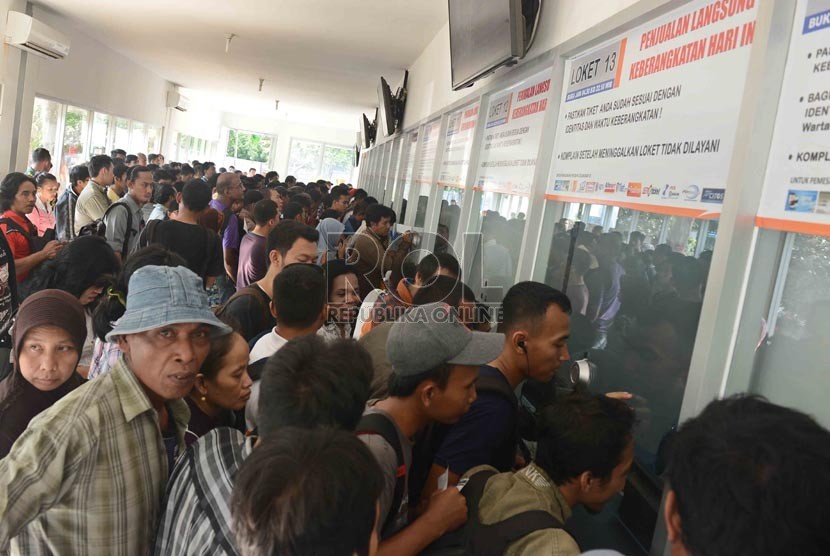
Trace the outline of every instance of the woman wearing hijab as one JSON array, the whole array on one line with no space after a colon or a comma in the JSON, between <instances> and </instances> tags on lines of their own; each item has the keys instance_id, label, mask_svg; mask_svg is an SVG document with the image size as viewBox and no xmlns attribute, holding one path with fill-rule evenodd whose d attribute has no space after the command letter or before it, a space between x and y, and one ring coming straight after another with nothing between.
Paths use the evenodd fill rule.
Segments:
<instances>
[{"instance_id":1,"label":"woman wearing hijab","mask_svg":"<svg viewBox=\"0 0 830 556\"><path fill-rule=\"evenodd\" d=\"M338 256L342 238L345 228L343 224L335 218L327 217L321 220L316 229L319 233L317 265L323 265L328 261L332 261L341 257Z\"/></svg>"},{"instance_id":2,"label":"woman wearing hijab","mask_svg":"<svg viewBox=\"0 0 830 556\"><path fill-rule=\"evenodd\" d=\"M84 309L77 298L64 291L51 289L41 291L30 296L20 307L13 330L14 368L10 376L0 382L0 459L7 455L15 441L24 431L32 419L82 384L84 380L76 371L87 333Z\"/></svg>"}]
</instances>

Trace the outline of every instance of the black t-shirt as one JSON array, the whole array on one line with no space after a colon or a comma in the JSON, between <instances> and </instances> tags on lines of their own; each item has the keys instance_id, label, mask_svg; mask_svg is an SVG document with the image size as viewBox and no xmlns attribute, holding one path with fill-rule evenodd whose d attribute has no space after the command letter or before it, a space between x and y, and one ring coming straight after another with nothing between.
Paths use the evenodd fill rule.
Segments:
<instances>
[{"instance_id":1,"label":"black t-shirt","mask_svg":"<svg viewBox=\"0 0 830 556\"><path fill-rule=\"evenodd\" d=\"M270 330L277 324L270 310L270 300L263 290L256 284L252 285L244 288L235 293L216 314L221 317L231 317L239 323L241 335L249 342L263 332Z\"/></svg>"},{"instance_id":2,"label":"black t-shirt","mask_svg":"<svg viewBox=\"0 0 830 556\"><path fill-rule=\"evenodd\" d=\"M158 221L150 235L150 243L157 243L185 258L188 268L203 278L220 276L224 274L224 265L221 241L218 235L199 225L184 223L172 220Z\"/></svg>"},{"instance_id":3,"label":"black t-shirt","mask_svg":"<svg viewBox=\"0 0 830 556\"><path fill-rule=\"evenodd\" d=\"M11 339L9 333L17 307L17 286L13 254L3 234L0 234L0 347L11 348Z\"/></svg>"}]
</instances>

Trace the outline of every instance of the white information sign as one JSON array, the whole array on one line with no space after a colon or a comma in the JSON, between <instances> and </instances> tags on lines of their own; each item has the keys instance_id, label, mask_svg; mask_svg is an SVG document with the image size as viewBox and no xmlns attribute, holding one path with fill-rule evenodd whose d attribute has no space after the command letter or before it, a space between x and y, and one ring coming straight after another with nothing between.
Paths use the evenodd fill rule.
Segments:
<instances>
[{"instance_id":1,"label":"white information sign","mask_svg":"<svg viewBox=\"0 0 830 556\"><path fill-rule=\"evenodd\" d=\"M545 117L550 98L551 68L518 83L509 89L491 95L488 102L484 134L478 161L475 189L490 192L525 195L530 195Z\"/></svg>"},{"instance_id":2,"label":"white information sign","mask_svg":"<svg viewBox=\"0 0 830 556\"><path fill-rule=\"evenodd\" d=\"M430 184L432 181L432 176L437 150L437 145L440 133L440 117L423 125L421 138L422 144L422 150L415 179L416 183L421 184L425 183Z\"/></svg>"},{"instance_id":3,"label":"white information sign","mask_svg":"<svg viewBox=\"0 0 830 556\"><path fill-rule=\"evenodd\" d=\"M830 0L798 0L779 104L758 219L759 226L803 233L830 235Z\"/></svg>"},{"instance_id":4,"label":"white information sign","mask_svg":"<svg viewBox=\"0 0 830 556\"><path fill-rule=\"evenodd\" d=\"M606 204L699 218L718 217L723 201L755 27L756 0L714 0L693 2L636 28L601 47L568 61L557 128L556 147L547 193L549 199Z\"/></svg>"},{"instance_id":5,"label":"white information sign","mask_svg":"<svg viewBox=\"0 0 830 556\"><path fill-rule=\"evenodd\" d=\"M442 157L437 185L447 187L455 187L464 188L468 171L474 135L479 114L480 103L477 101L449 114Z\"/></svg>"}]
</instances>

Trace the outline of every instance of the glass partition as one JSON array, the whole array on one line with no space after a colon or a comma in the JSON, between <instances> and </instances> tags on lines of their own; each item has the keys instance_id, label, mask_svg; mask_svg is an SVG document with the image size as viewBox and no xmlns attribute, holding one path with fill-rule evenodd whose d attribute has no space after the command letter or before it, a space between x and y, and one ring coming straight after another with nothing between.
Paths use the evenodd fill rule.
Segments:
<instances>
[{"instance_id":1,"label":"glass partition","mask_svg":"<svg viewBox=\"0 0 830 556\"><path fill-rule=\"evenodd\" d=\"M414 179L415 186L414 193L410 198L417 203L413 226L417 228L423 228L426 220L428 203L433 181L433 173L437 150L438 140L440 135L441 119L437 118L423 125L420 133L421 151Z\"/></svg>"},{"instance_id":2,"label":"glass partition","mask_svg":"<svg viewBox=\"0 0 830 556\"><path fill-rule=\"evenodd\" d=\"M109 154L107 147L107 141L109 128L111 117L106 114L95 112L93 118L90 149L92 155Z\"/></svg>"},{"instance_id":3,"label":"glass partition","mask_svg":"<svg viewBox=\"0 0 830 556\"><path fill-rule=\"evenodd\" d=\"M141 122L133 121L130 136L130 144L128 152L132 153L141 152L148 146L147 136L147 132L145 124ZM148 152L156 152L156 150L154 149Z\"/></svg>"},{"instance_id":4,"label":"glass partition","mask_svg":"<svg viewBox=\"0 0 830 556\"><path fill-rule=\"evenodd\" d=\"M767 318L758 328L759 341L757 345L753 378L750 390L765 396L775 403L800 409L815 417L824 427L830 428L830 406L827 402L827 393L830 380L826 368L827 355L830 344L830 237L789 233L785 239L779 272L779 279L774 289L772 305Z\"/></svg>"},{"instance_id":5,"label":"glass partition","mask_svg":"<svg viewBox=\"0 0 830 556\"><path fill-rule=\"evenodd\" d=\"M56 163L59 130L58 129L61 118L62 105L56 102L36 97L34 103L33 117L30 144L30 151L34 151L37 148L46 148L51 154L53 158L53 164Z\"/></svg>"},{"instance_id":6,"label":"glass partition","mask_svg":"<svg viewBox=\"0 0 830 556\"><path fill-rule=\"evenodd\" d=\"M89 157L87 150L89 127L89 110L67 105L64 126L64 130L60 176L64 183L68 183L69 171L73 166L88 161Z\"/></svg>"},{"instance_id":7,"label":"glass partition","mask_svg":"<svg viewBox=\"0 0 830 556\"><path fill-rule=\"evenodd\" d=\"M437 185L441 188L441 203L438 226L435 233L449 244L453 244L459 231L460 216L469 169L476 126L479 116L479 100L449 114L445 136L445 141L440 163ZM446 244L437 242L436 249L441 248Z\"/></svg>"},{"instance_id":8,"label":"glass partition","mask_svg":"<svg viewBox=\"0 0 830 556\"><path fill-rule=\"evenodd\" d=\"M397 212L397 218L398 222L404 222L412 186L416 153L418 146L419 132L416 130L409 133L406 138L403 152L401 181L402 193L401 209Z\"/></svg>"},{"instance_id":9,"label":"glass partition","mask_svg":"<svg viewBox=\"0 0 830 556\"><path fill-rule=\"evenodd\" d=\"M115 118L115 131L113 148L120 148L128 150L129 140L130 120L125 118ZM149 154L148 152L143 154Z\"/></svg>"},{"instance_id":10,"label":"glass partition","mask_svg":"<svg viewBox=\"0 0 830 556\"><path fill-rule=\"evenodd\" d=\"M157 127L151 125L147 125L146 128L147 132L147 136L146 145L147 152L157 152L160 147L161 130ZM179 161L184 162L184 159ZM142 150L137 152L143 152Z\"/></svg>"}]
</instances>

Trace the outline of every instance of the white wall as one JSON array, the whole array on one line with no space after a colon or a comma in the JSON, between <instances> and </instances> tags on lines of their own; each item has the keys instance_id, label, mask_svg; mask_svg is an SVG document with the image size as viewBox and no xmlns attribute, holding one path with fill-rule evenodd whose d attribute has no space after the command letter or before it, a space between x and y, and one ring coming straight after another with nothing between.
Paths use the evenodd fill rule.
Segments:
<instances>
[{"instance_id":1,"label":"white wall","mask_svg":"<svg viewBox=\"0 0 830 556\"><path fill-rule=\"evenodd\" d=\"M4 175L16 166L12 160L12 139L15 127L15 107L17 99L17 85L21 54L21 51L2 43L0 47L0 83L3 87L3 97L0 109L0 175ZM0 37L5 36L5 32L8 10L25 11L25 0L0 0Z\"/></svg>"},{"instance_id":2,"label":"white wall","mask_svg":"<svg viewBox=\"0 0 830 556\"><path fill-rule=\"evenodd\" d=\"M490 76L476 83L473 87L456 92L452 91L450 65L449 24L447 23L437 34L409 69L408 95L404 121L405 128L448 106L487 84L496 75L503 75L516 68L503 68ZM566 41L637 2L639 0L560 0L543 2L544 6L535 43L525 59L524 63Z\"/></svg>"},{"instance_id":3,"label":"white wall","mask_svg":"<svg viewBox=\"0 0 830 556\"><path fill-rule=\"evenodd\" d=\"M161 127L165 124L166 106L166 92L172 85L150 70L117 53L106 45L91 38L63 17L35 6L32 16L65 34L71 41L70 53L64 60L54 61L28 55L18 134L19 146L14 166L19 169L26 167L28 155L34 99L36 95L50 97L70 104L140 121ZM15 67L14 83L6 82L7 90L10 85L17 88L19 63ZM5 50L13 50L19 60L18 50L4 46ZM0 16L5 24L5 11L0 11ZM0 161L5 159L0 150Z\"/></svg>"}]
</instances>

